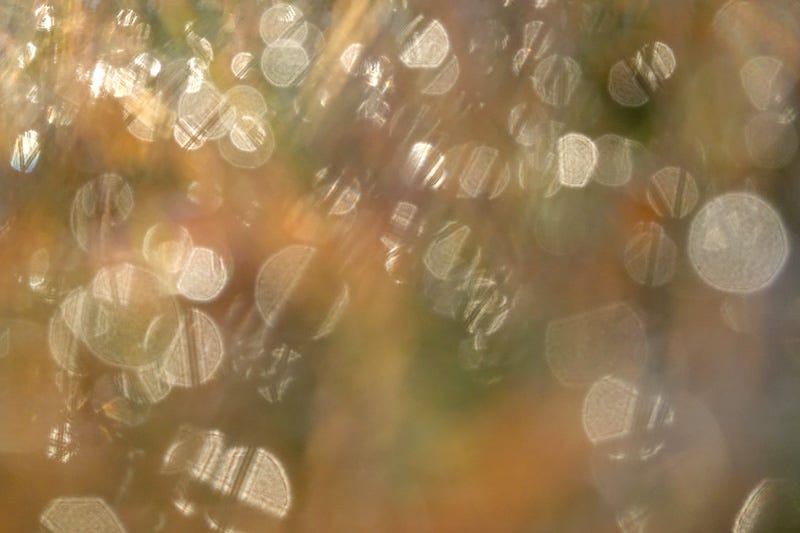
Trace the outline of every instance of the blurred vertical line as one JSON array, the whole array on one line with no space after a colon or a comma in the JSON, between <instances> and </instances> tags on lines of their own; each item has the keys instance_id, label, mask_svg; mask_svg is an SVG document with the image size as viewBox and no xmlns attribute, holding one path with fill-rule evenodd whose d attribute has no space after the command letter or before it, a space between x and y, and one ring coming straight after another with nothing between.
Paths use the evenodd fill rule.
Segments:
<instances>
[{"instance_id":1,"label":"blurred vertical line","mask_svg":"<svg viewBox=\"0 0 800 533\"><path fill-rule=\"evenodd\" d=\"M403 428L401 422L408 408L406 378L416 337L403 288L391 285L376 263L361 275L361 283L354 289L350 309L359 310L348 314L331 340L325 357L316 364L317 386L314 394L313 431L309 438L306 460L306 493L298 519L302 531L389 531L397 528L393 520L402 488L393 481L393 472L397 467L397 449Z\"/></svg>"},{"instance_id":2,"label":"blurred vertical line","mask_svg":"<svg viewBox=\"0 0 800 533\"><path fill-rule=\"evenodd\" d=\"M369 42L374 39L380 30L380 18L383 14L383 3L366 0L342 0L334 3L331 14L333 24L323 51L317 60L303 85L299 98L305 109L323 113L325 109L310 105L318 96L322 89L326 90L329 101L335 101L347 81L347 73L336 65L341 54L347 45L354 42ZM312 115L308 117L313 123L318 123L323 117Z\"/></svg>"}]
</instances>

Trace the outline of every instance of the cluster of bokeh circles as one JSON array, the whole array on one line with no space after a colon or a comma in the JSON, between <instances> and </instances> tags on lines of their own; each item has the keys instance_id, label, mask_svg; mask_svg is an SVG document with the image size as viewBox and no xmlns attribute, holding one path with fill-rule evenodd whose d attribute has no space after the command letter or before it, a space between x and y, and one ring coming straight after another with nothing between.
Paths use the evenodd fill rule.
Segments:
<instances>
[{"instance_id":1,"label":"cluster of bokeh circles","mask_svg":"<svg viewBox=\"0 0 800 533\"><path fill-rule=\"evenodd\" d=\"M469 0L456 4L409 0L128 2L85 1L0 3L0 141L3 145L0 239L4 240L0 286L0 455L25 458L12 470L18 486L30 486L32 511L4 501L12 530L85 531L441 530L554 531L596 530L761 532L800 527L800 488L786 471L800 465L791 450L800 440L782 421L794 414L800 301L793 250L800 221L796 126L800 69L800 9L792 0L664 3L650 0ZM569 477L590 488L590 497L573 491L534 517L536 491L509 471L497 479L520 487L474 489L484 505L439 493L449 467L474 455L427 454L433 435L521 390L562 403L556 423L533 417L530 404L518 403L507 423L541 424L556 432L538 446L556 451L581 429ZM751 419L777 406L776 422L764 425L783 445L763 444ZM492 469L475 453L468 472Z\"/></svg>"}]
</instances>

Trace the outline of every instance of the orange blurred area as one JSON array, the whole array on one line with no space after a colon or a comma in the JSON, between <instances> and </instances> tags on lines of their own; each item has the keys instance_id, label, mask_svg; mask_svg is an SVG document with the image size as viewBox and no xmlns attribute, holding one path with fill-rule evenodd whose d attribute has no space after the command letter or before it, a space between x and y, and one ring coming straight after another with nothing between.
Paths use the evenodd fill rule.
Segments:
<instances>
[{"instance_id":1,"label":"orange blurred area","mask_svg":"<svg viewBox=\"0 0 800 533\"><path fill-rule=\"evenodd\" d=\"M414 0L125 1L63 0L29 2L0 1L0 531L613 532L800 532L800 395L800 289L796 247L800 225L797 134L800 10L794 1L512 0L431 3Z\"/></svg>"}]
</instances>

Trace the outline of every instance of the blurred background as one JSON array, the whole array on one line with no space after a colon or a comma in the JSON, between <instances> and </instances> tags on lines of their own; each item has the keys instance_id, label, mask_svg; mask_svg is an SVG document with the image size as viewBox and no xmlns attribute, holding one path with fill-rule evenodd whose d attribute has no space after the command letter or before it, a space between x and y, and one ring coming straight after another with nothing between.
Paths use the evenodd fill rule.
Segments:
<instances>
[{"instance_id":1,"label":"blurred background","mask_svg":"<svg viewBox=\"0 0 800 533\"><path fill-rule=\"evenodd\" d=\"M366 1L80 0L1 2L0 7L0 491L0 531L98 531L749 532L800 531L800 287L796 249L800 220L796 121L800 67L800 4L792 0L755 1L555 0Z\"/></svg>"}]
</instances>

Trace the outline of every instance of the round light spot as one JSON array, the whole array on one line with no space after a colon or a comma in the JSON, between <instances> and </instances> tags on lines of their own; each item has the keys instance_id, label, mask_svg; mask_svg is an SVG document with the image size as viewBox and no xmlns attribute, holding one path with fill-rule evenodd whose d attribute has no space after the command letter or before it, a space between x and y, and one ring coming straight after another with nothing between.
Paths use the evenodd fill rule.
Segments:
<instances>
[{"instance_id":1,"label":"round light spot","mask_svg":"<svg viewBox=\"0 0 800 533\"><path fill-rule=\"evenodd\" d=\"M113 533L124 533L125 529L117 516L103 499L95 497L63 497L52 500L45 508L40 518L41 524L49 531L56 533L61 533L83 531L93 531Z\"/></svg>"},{"instance_id":2,"label":"round light spot","mask_svg":"<svg viewBox=\"0 0 800 533\"><path fill-rule=\"evenodd\" d=\"M293 5L282 3L278 3L265 10L260 19L259 24L259 33L264 43L268 45L280 39L289 39L297 41L302 41L305 37L307 31L306 24L303 20L304 15L301 9Z\"/></svg>"},{"instance_id":3,"label":"round light spot","mask_svg":"<svg viewBox=\"0 0 800 533\"><path fill-rule=\"evenodd\" d=\"M786 230L778 214L773 207L756 195L740 192L733 192L719 196L705 204L692 221L689 235L688 252L691 263L702 280L718 290L737 293L748 293L764 289L772 283L782 269L789 255L789 245Z\"/></svg>"},{"instance_id":4,"label":"round light spot","mask_svg":"<svg viewBox=\"0 0 800 533\"><path fill-rule=\"evenodd\" d=\"M402 63L407 67L413 69L433 69L439 67L445 59L450 49L449 38L445 29L439 21L433 19L423 31L414 35L406 45L399 56Z\"/></svg>"},{"instance_id":5,"label":"round light spot","mask_svg":"<svg viewBox=\"0 0 800 533\"><path fill-rule=\"evenodd\" d=\"M597 164L598 156L598 150L592 140L582 134L574 133L568 133L560 138L557 145L558 163L558 182L567 187L583 187L588 183Z\"/></svg>"},{"instance_id":6,"label":"round light spot","mask_svg":"<svg viewBox=\"0 0 800 533\"><path fill-rule=\"evenodd\" d=\"M532 80L534 90L542 101L552 106L559 107L568 105L580 81L582 73L580 65L571 57L554 54L539 63L533 73Z\"/></svg>"},{"instance_id":7,"label":"round light spot","mask_svg":"<svg viewBox=\"0 0 800 533\"><path fill-rule=\"evenodd\" d=\"M592 385L584 398L582 420L585 434L593 444L599 444L606 441L620 439L625 437L633 430L638 397L638 392L636 388L620 379L609 376L605 376Z\"/></svg>"},{"instance_id":8,"label":"round light spot","mask_svg":"<svg viewBox=\"0 0 800 533\"><path fill-rule=\"evenodd\" d=\"M782 61L774 57L768 56L757 56L747 61L740 70L740 80L746 95L754 107L760 111L764 111L770 108L779 108L783 106L797 82L797 78L789 73L785 68Z\"/></svg>"},{"instance_id":9,"label":"round light spot","mask_svg":"<svg viewBox=\"0 0 800 533\"><path fill-rule=\"evenodd\" d=\"M674 218L682 218L694 209L698 201L699 195L696 183L692 175L681 168L675 167L665 167L655 173L650 179L650 185L646 193L648 201L652 209L660 216L666 216Z\"/></svg>"},{"instance_id":10,"label":"round light spot","mask_svg":"<svg viewBox=\"0 0 800 533\"><path fill-rule=\"evenodd\" d=\"M177 280L177 289L180 294L189 300L201 302L210 301L217 297L223 290L230 276L229 267L224 257L214 249L198 246L191 249L183 265L182 270Z\"/></svg>"},{"instance_id":11,"label":"round light spot","mask_svg":"<svg viewBox=\"0 0 800 533\"><path fill-rule=\"evenodd\" d=\"M295 84L310 64L310 59L306 50L296 41L281 39L271 43L265 48L261 58L261 70L267 81L275 87L286 88Z\"/></svg>"},{"instance_id":12,"label":"round light spot","mask_svg":"<svg viewBox=\"0 0 800 533\"><path fill-rule=\"evenodd\" d=\"M638 161L645 149L642 145L635 141L615 134L606 134L599 137L595 142L598 152L598 160L596 169L592 177L593 181L609 187L617 187L625 185L631 180L634 175Z\"/></svg>"},{"instance_id":13,"label":"round light spot","mask_svg":"<svg viewBox=\"0 0 800 533\"><path fill-rule=\"evenodd\" d=\"M153 363L161 358L177 332L179 321L178 308L174 300L163 292L161 282L150 272L126 263L100 269L86 289L75 292L61 304L62 317L75 335L83 341L95 356L109 365L128 368L139 368Z\"/></svg>"}]
</instances>

